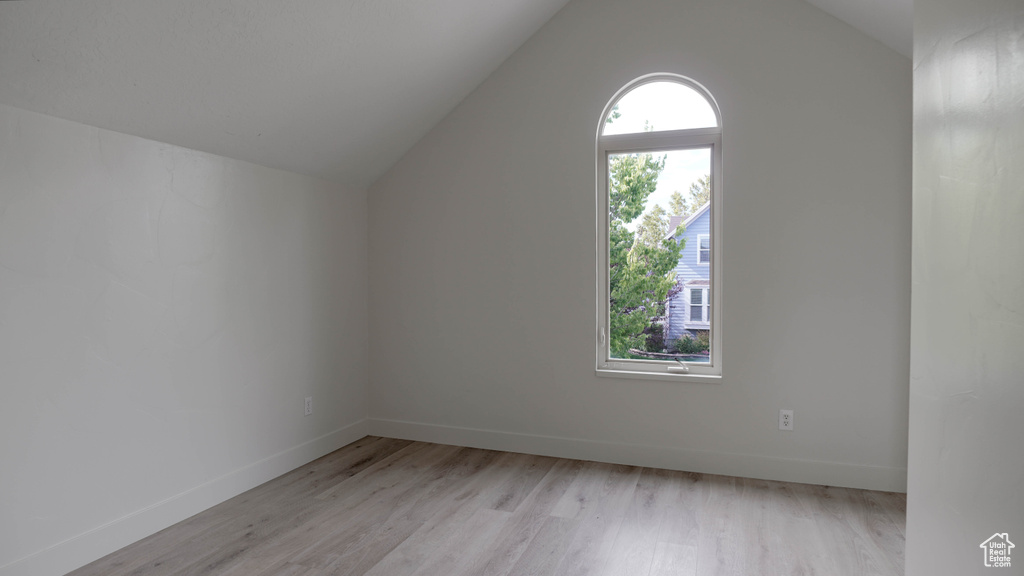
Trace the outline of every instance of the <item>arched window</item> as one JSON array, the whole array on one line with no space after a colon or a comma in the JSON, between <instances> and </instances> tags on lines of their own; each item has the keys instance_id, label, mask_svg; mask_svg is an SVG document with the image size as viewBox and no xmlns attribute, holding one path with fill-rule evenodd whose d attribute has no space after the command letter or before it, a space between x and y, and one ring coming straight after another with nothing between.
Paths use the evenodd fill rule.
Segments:
<instances>
[{"instance_id":1,"label":"arched window","mask_svg":"<svg viewBox=\"0 0 1024 576\"><path fill-rule=\"evenodd\" d=\"M598 375L668 379L704 379L721 377L722 353L721 347L722 119L716 103L705 87L685 77L668 74L653 74L637 79L621 89L608 103L597 130L597 170L598 306L597 371Z\"/></svg>"}]
</instances>

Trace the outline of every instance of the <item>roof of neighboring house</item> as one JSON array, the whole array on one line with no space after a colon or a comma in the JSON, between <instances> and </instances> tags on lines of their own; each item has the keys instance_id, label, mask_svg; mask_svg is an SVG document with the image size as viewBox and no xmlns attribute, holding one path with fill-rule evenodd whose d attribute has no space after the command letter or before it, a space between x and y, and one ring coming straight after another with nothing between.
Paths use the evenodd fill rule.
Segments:
<instances>
[{"instance_id":1,"label":"roof of neighboring house","mask_svg":"<svg viewBox=\"0 0 1024 576\"><path fill-rule=\"evenodd\" d=\"M668 234L665 239L674 237L674 233L684 218L680 215L673 215L669 217Z\"/></svg>"},{"instance_id":2,"label":"roof of neighboring house","mask_svg":"<svg viewBox=\"0 0 1024 576\"><path fill-rule=\"evenodd\" d=\"M684 286L710 286L710 281L706 279L693 279L685 282Z\"/></svg>"},{"instance_id":3,"label":"roof of neighboring house","mask_svg":"<svg viewBox=\"0 0 1024 576\"><path fill-rule=\"evenodd\" d=\"M709 210L710 206L710 202L703 205L695 212L688 217L683 221L683 217L680 215L674 215L670 217L668 229L670 232L666 239L675 236L674 232L681 223L684 228L693 222L703 214Z\"/></svg>"}]
</instances>

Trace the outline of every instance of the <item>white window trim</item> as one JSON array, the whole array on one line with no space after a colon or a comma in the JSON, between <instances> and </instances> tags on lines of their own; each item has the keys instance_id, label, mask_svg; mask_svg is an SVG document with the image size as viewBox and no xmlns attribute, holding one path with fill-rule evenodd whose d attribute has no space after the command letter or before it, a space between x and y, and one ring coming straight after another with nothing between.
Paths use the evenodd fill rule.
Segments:
<instances>
[{"instance_id":1,"label":"white window trim","mask_svg":"<svg viewBox=\"0 0 1024 576\"><path fill-rule=\"evenodd\" d=\"M710 265L710 257L708 262L701 261L701 239L706 238L710 238L709 234L697 234L697 251L696 264L699 266L706 266ZM710 253L710 244L709 246L709 255Z\"/></svg>"},{"instance_id":2,"label":"white window trim","mask_svg":"<svg viewBox=\"0 0 1024 576\"><path fill-rule=\"evenodd\" d=\"M684 288L689 291L687 303L687 320L684 324L684 327L690 324L692 330L694 325L698 329L702 329L706 327L710 327L710 301L710 289L707 287L691 287ZM701 293L701 305L702 320L696 322L692 318L692 291L699 290Z\"/></svg>"},{"instance_id":3,"label":"white window trim","mask_svg":"<svg viewBox=\"0 0 1024 576\"><path fill-rule=\"evenodd\" d=\"M607 104L599 120L596 137L596 203L597 301L596 376L630 379L647 379L683 382L719 382L722 376L722 232L722 139L723 125L720 111L715 100L703 86L687 78L672 74L651 74L638 79L621 88ZM710 235L711 239L710 288L708 292L712 322L709 327L711 336L711 351L710 364L686 364L684 369L675 361L619 359L610 358L608 339L609 328L608 211L608 175L607 164L609 154L687 149L706 148L711 149L712 181ZM628 92L644 84L659 81L673 81L689 86L705 97L718 119L718 127L603 136L605 120L616 103Z\"/></svg>"}]
</instances>

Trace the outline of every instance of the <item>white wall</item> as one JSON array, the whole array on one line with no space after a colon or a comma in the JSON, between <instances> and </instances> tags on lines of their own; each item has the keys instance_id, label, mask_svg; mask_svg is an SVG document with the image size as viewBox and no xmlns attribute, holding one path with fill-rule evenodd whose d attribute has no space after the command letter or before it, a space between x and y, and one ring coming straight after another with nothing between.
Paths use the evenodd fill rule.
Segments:
<instances>
[{"instance_id":1,"label":"white wall","mask_svg":"<svg viewBox=\"0 0 1024 576\"><path fill-rule=\"evenodd\" d=\"M61 574L360 437L365 432L366 400L366 192L340 189L325 182L0 106L0 574ZM303 418L303 397L314 396L314 416Z\"/></svg>"},{"instance_id":2,"label":"white wall","mask_svg":"<svg viewBox=\"0 0 1024 576\"><path fill-rule=\"evenodd\" d=\"M574 0L539 31L370 190L371 428L377 433L518 450L759 477L894 490L905 489L910 272L911 62L812 6L797 0L642 1ZM717 98L724 116L724 379L717 385L595 378L594 137L601 111L615 91L635 77L652 72L675 72L703 82ZM778 409L795 409L795 432L777 431Z\"/></svg>"},{"instance_id":3,"label":"white wall","mask_svg":"<svg viewBox=\"0 0 1024 576\"><path fill-rule=\"evenodd\" d=\"M1012 569L993 573L1024 574L1024 317L1024 117L1021 106L1024 95L1024 45L1020 44L1024 4L1001 0L915 0L913 280L907 559L907 576L988 574L979 545L995 533L1007 533L1016 547L1012 554Z\"/></svg>"}]
</instances>

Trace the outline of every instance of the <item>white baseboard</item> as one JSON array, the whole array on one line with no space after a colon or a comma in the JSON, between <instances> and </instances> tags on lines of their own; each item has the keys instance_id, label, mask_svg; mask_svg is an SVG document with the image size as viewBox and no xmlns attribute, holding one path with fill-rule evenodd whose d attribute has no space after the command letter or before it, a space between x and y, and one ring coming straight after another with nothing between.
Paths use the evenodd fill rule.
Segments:
<instances>
[{"instance_id":1,"label":"white baseboard","mask_svg":"<svg viewBox=\"0 0 1024 576\"><path fill-rule=\"evenodd\" d=\"M187 518L366 436L370 427L365 419L253 463L161 501L0 567L0 576L21 576L62 575Z\"/></svg>"},{"instance_id":2,"label":"white baseboard","mask_svg":"<svg viewBox=\"0 0 1024 576\"><path fill-rule=\"evenodd\" d=\"M756 455L704 451L661 446L618 443L546 436L381 419L369 419L369 435L558 457L722 475L895 492L906 492L906 468L870 466L833 462L778 458Z\"/></svg>"}]
</instances>

